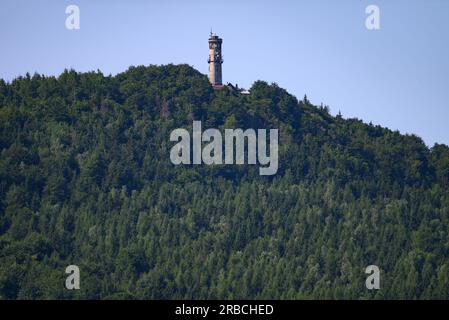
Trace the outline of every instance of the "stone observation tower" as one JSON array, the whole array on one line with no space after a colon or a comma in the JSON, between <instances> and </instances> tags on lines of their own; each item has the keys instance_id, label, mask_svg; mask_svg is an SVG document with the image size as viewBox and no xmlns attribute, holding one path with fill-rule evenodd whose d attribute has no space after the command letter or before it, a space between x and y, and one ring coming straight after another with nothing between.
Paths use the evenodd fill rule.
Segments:
<instances>
[{"instance_id":1,"label":"stone observation tower","mask_svg":"<svg viewBox=\"0 0 449 320\"><path fill-rule=\"evenodd\" d=\"M214 88L220 88L222 85L222 65L223 61L222 56L222 39L215 34L211 31L209 39L209 56L208 60L209 66L209 79L211 83Z\"/></svg>"}]
</instances>

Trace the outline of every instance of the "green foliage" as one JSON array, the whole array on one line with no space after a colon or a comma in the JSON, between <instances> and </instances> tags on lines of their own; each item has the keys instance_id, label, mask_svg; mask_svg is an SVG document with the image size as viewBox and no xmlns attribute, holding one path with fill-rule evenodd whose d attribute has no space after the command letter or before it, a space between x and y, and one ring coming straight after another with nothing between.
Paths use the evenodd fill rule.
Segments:
<instances>
[{"instance_id":1,"label":"green foliage","mask_svg":"<svg viewBox=\"0 0 449 320\"><path fill-rule=\"evenodd\" d=\"M135 67L113 77L96 72L83 73L67 70L57 78L38 75L20 77L8 84L0 79L0 299L100 299L269 298L374 299L397 298L449 298L449 147L437 144L429 150L417 136L407 136L353 119L330 116L327 107L315 107L305 98L301 102L276 85L255 81L250 95L239 95L225 87L214 92L206 77L187 65ZM278 128L280 132L279 172L273 177L259 176L256 166L175 166L169 161L170 132L177 127L190 128L193 120L203 120L203 128ZM71 264L79 265L81 272L81 291L64 290L65 267ZM381 291L366 291L364 269L372 263L381 267Z\"/></svg>"}]
</instances>

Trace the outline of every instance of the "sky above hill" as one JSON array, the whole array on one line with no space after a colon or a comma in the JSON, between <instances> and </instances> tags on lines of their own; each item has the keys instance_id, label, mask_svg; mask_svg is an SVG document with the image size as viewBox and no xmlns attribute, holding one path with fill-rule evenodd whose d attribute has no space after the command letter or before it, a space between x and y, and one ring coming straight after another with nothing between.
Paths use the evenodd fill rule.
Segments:
<instances>
[{"instance_id":1,"label":"sky above hill","mask_svg":"<svg viewBox=\"0 0 449 320\"><path fill-rule=\"evenodd\" d=\"M275 82L300 99L306 94L312 103L329 105L332 114L342 113L344 118L355 117L405 133L416 133L431 147L435 142L449 144L449 0L385 0L257 1L253 0L201 1L136 1L100 0L44 1L2 0L0 4L0 78L10 81L20 75L36 72L47 75L59 75L66 67L81 71L101 70L105 74L114 74L124 71L131 65L182 63L190 64L203 73L207 73L208 38L211 27L223 40L223 80L247 88L256 80ZM376 4L380 10L380 30L368 30L365 25L367 5ZM73 4L80 8L80 30L66 29L66 7Z\"/></svg>"}]
</instances>

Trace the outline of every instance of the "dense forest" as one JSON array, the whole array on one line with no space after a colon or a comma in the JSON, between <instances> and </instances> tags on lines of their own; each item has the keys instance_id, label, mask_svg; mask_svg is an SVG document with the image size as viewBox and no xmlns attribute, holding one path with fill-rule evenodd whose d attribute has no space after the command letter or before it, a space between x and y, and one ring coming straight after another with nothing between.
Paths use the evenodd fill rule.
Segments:
<instances>
[{"instance_id":1,"label":"dense forest","mask_svg":"<svg viewBox=\"0 0 449 320\"><path fill-rule=\"evenodd\" d=\"M8 82L0 80L0 298L5 299L266 299L449 299L449 147L438 144L429 149L420 138L341 116L331 116L327 106L314 106L306 98L299 100L274 83L255 82L246 96L225 88L213 91L206 76L187 65L131 66L126 72L107 77L99 71L83 73L68 69L59 76L27 75ZM191 130L193 120L201 120L204 128L279 128L279 170L275 176L260 176L255 165L173 165L170 161L170 131L180 127ZM65 268L73 264L80 267L81 290L67 290L64 285L66 277ZM372 264L379 266L381 273L381 290L367 290L365 268Z\"/></svg>"}]
</instances>

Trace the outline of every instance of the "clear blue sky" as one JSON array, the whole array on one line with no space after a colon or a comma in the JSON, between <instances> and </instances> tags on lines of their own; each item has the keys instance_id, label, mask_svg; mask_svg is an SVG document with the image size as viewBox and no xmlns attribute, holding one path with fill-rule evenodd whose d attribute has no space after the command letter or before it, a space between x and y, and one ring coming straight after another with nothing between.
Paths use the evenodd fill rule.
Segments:
<instances>
[{"instance_id":1,"label":"clear blue sky","mask_svg":"<svg viewBox=\"0 0 449 320\"><path fill-rule=\"evenodd\" d=\"M73 68L79 71L100 70L105 74L122 72L132 65L183 63L192 65L203 73L207 73L208 35L211 28L223 38L223 80L247 87L259 79L277 83L299 98L306 94L313 103L329 105L333 115L340 110L344 117L355 117L406 133L414 133L422 137L429 147L435 142L449 144L449 0L402 0L242 1L233 0L211 1L139 1L73 0L35 1L1 0L0 5L0 77L9 81L20 75L37 72L48 75L58 75L66 68ZM381 30L370 31L365 28L365 7L373 3L380 7ZM65 29L65 7L70 4L78 5L81 13L80 30Z\"/></svg>"}]
</instances>

